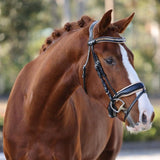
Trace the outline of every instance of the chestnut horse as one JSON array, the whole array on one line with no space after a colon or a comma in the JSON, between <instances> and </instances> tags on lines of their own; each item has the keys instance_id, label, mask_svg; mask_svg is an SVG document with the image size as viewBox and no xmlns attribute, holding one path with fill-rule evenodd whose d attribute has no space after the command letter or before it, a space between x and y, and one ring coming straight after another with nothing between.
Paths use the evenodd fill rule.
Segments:
<instances>
[{"instance_id":1,"label":"chestnut horse","mask_svg":"<svg viewBox=\"0 0 160 160\"><path fill-rule=\"evenodd\" d=\"M154 115L153 108L147 96L145 87L138 77L134 69L132 52L126 47L124 38L118 35L124 31L133 18L134 14L115 23L111 23L111 9L103 15L101 21L96 21L84 15L78 22L67 23L62 29L56 30L47 39L40 52L39 56L24 67L19 74L10 94L4 122L4 152L7 160L114 160L121 147L122 141L122 121L124 121L129 131L134 133L150 129Z\"/></svg>"}]
</instances>

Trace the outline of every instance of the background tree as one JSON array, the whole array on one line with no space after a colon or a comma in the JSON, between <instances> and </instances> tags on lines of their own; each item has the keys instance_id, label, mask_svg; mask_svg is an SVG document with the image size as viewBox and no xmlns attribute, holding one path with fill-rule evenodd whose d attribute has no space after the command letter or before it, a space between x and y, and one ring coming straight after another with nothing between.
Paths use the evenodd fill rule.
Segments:
<instances>
[{"instance_id":1,"label":"background tree","mask_svg":"<svg viewBox=\"0 0 160 160\"><path fill-rule=\"evenodd\" d=\"M47 25L49 28L52 25L56 26L58 15L56 5L57 5L55 1L54 2L46 0L42 1L36 0L11 0L13 1L7 0L1 0L0 3L0 76L0 94L4 94L9 92L12 85L20 69L35 56L34 52L37 52L37 48L35 47L40 41L39 39L44 32L47 32ZM34 41L36 36L37 39L36 42ZM54 10L49 6L53 6ZM41 30L45 28L46 30Z\"/></svg>"},{"instance_id":2,"label":"background tree","mask_svg":"<svg viewBox=\"0 0 160 160\"><path fill-rule=\"evenodd\" d=\"M89 1L81 0L45 0L41 1L37 0L0 0L0 95L8 94L18 73L23 66L34 58L38 54L39 50L45 39L55 28L59 28L67 21L76 21L84 14L91 16L95 19L99 19L105 13L105 2L110 2L107 0L87 0ZM148 0L144 1L132 0L109 0L114 3L114 16L115 20L128 16L134 11L136 14L134 19L123 35L127 40L127 45L133 52L135 56L135 66L141 78L146 83L150 93L160 93L160 75L159 71L160 67L159 61L160 47L160 33L159 28L160 18L160 0ZM109 9L113 7L108 7Z\"/></svg>"}]
</instances>

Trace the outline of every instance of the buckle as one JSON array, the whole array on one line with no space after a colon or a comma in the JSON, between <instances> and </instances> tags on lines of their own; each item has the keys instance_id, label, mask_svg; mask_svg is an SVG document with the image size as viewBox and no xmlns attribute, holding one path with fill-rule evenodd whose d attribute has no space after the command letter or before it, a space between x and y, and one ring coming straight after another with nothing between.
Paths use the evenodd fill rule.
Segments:
<instances>
[{"instance_id":1,"label":"buckle","mask_svg":"<svg viewBox=\"0 0 160 160\"><path fill-rule=\"evenodd\" d=\"M89 40L88 42L88 46L94 46L92 45L96 44L96 40L94 38L93 40Z\"/></svg>"},{"instance_id":2,"label":"buckle","mask_svg":"<svg viewBox=\"0 0 160 160\"><path fill-rule=\"evenodd\" d=\"M125 103L122 99L116 98L115 100L114 98L114 103L121 102L121 104L119 108L120 109L116 109L112 106L115 104L113 104L111 100L110 102L110 106L112 110L116 113L119 113L121 111L126 111L128 109L124 107Z\"/></svg>"}]
</instances>

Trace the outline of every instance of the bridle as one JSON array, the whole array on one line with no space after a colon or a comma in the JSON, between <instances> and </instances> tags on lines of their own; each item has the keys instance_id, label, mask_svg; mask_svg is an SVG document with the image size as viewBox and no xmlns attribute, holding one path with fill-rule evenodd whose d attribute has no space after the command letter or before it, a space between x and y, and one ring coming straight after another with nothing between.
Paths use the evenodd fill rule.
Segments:
<instances>
[{"instance_id":1,"label":"bridle","mask_svg":"<svg viewBox=\"0 0 160 160\"><path fill-rule=\"evenodd\" d=\"M104 42L117 43L123 43L126 41L125 38L121 37L113 37L107 36L101 37L94 39L93 36L93 31L94 27L97 23L97 21L96 21L92 23L89 29L89 33L88 50L88 54L87 59L83 67L83 84L85 92L87 93L86 84L86 67L88 63L90 55L91 52L95 63L95 68L99 77L100 78L105 91L108 96L110 100L108 108L109 116L113 118L114 117L116 117L119 112L122 111L123 111L125 115L124 120L125 121L134 105L141 96L142 94L146 92L146 90L142 82L140 82L133 84L129 85L117 92L114 90L110 83L108 78L104 71L102 66L97 55L94 51L94 45L98 43ZM130 108L125 108L125 102L120 98L125 97L126 97L136 93L139 92L140 92L133 101L129 107ZM118 102L122 103L121 104L119 108L117 110L116 103ZM111 92L112 90L112 94Z\"/></svg>"}]
</instances>

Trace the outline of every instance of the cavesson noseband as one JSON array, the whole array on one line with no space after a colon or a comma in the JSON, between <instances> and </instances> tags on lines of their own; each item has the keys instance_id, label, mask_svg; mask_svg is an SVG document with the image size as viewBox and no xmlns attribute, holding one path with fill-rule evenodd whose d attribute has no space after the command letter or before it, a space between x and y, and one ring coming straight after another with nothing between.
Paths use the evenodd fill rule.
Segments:
<instances>
[{"instance_id":1,"label":"cavesson noseband","mask_svg":"<svg viewBox=\"0 0 160 160\"><path fill-rule=\"evenodd\" d=\"M146 90L142 82L140 82L133 84L129 85L117 92L114 90L109 81L106 74L105 73L101 64L98 57L94 51L94 45L98 43L104 42L117 43L123 43L125 42L125 38L121 37L113 37L107 36L101 37L94 39L93 36L93 29L97 22L98 21L96 21L92 23L89 29L88 54L86 62L83 67L83 84L85 92L87 93L86 84L85 79L86 81L86 67L88 63L90 54L91 52L94 60L96 70L98 75L101 80L103 86L106 93L109 97L110 100L108 108L109 116L113 118L114 117L116 117L119 112L122 111L123 111L125 115L124 120L125 121L127 117L134 105L140 97L142 94L146 92ZM125 107L125 102L120 98L128 96L138 92L140 92L136 97L128 109L126 108ZM118 102L122 103L121 104L119 108L118 110L115 104ZM112 91L114 95L111 94L111 90Z\"/></svg>"}]
</instances>

